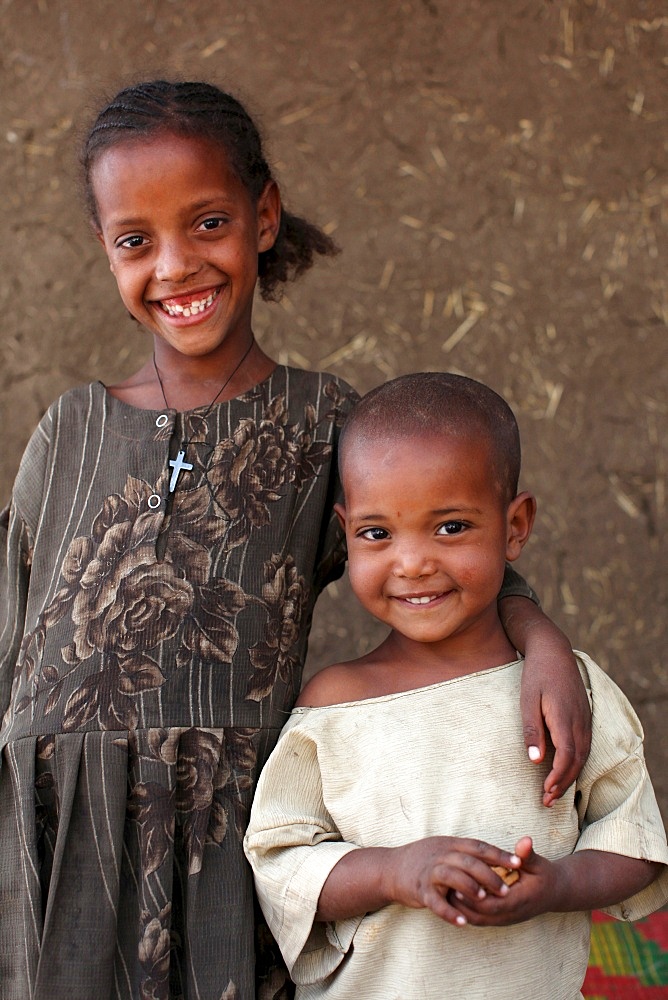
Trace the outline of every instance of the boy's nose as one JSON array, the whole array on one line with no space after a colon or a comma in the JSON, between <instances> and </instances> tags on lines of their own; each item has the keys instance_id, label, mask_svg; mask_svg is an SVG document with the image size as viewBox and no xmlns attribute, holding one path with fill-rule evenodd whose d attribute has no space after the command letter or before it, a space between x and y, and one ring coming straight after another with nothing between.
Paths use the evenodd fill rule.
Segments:
<instances>
[{"instance_id":1,"label":"boy's nose","mask_svg":"<svg viewBox=\"0 0 668 1000\"><path fill-rule=\"evenodd\" d=\"M408 544L401 549L395 563L394 572L396 576L411 579L416 579L433 574L436 570L436 566L432 557L417 545Z\"/></svg>"}]
</instances>

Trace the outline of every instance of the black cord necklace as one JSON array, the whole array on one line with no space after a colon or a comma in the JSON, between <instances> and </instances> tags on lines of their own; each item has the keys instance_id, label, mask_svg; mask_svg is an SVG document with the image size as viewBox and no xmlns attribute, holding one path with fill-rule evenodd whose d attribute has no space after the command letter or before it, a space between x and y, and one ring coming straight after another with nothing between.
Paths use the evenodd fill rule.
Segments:
<instances>
[{"instance_id":1,"label":"black cord necklace","mask_svg":"<svg viewBox=\"0 0 668 1000\"><path fill-rule=\"evenodd\" d=\"M189 471L193 470L193 464L185 461L186 450L192 442L193 437L183 441L180 449L175 459L170 459L168 463L172 470L169 486L170 494L175 491L179 476L182 471ZM244 354L220 387L203 414L196 417L204 422L210 413L213 407L228 384L244 363L251 351L255 342L253 337ZM155 354L152 356L153 365L166 408L170 409L166 396L164 386L156 363Z\"/></svg>"}]
</instances>

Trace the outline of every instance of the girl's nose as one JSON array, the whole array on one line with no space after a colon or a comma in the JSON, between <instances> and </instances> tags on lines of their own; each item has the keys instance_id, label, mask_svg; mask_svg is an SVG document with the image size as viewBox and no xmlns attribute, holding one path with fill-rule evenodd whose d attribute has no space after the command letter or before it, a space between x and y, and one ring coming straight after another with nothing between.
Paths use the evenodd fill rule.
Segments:
<instances>
[{"instance_id":1,"label":"girl's nose","mask_svg":"<svg viewBox=\"0 0 668 1000\"><path fill-rule=\"evenodd\" d=\"M192 253L188 247L179 241L173 240L160 245L155 267L155 276L160 281L177 283L185 281L199 270L201 262L197 256Z\"/></svg>"}]
</instances>

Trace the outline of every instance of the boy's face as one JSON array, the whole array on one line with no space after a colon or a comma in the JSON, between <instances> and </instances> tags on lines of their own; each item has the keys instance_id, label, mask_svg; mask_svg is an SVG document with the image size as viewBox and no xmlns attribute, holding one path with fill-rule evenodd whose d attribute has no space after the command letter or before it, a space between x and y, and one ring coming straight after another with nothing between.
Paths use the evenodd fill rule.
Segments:
<instances>
[{"instance_id":1,"label":"boy's face","mask_svg":"<svg viewBox=\"0 0 668 1000\"><path fill-rule=\"evenodd\" d=\"M408 638L428 644L458 636L458 643L478 642L500 627L496 599L503 579L505 561L516 559L529 535L535 511L534 498L524 492L507 505L495 480L489 445L480 435L462 438L437 435L388 442L381 437L353 440L347 444L343 469L345 505L336 509L346 529L351 587L362 604L371 614Z\"/></svg>"}]
</instances>

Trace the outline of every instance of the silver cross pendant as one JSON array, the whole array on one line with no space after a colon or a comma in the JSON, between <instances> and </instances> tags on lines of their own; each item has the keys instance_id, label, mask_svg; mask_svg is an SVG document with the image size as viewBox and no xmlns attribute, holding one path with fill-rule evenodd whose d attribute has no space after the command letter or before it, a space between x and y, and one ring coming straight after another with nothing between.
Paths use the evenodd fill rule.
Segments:
<instances>
[{"instance_id":1,"label":"silver cross pendant","mask_svg":"<svg viewBox=\"0 0 668 1000\"><path fill-rule=\"evenodd\" d=\"M169 486L169 492L174 493L180 473L185 470L193 470L193 465L184 461L185 452L182 450L178 452L176 459L172 460L169 460L169 466L173 468Z\"/></svg>"}]
</instances>

